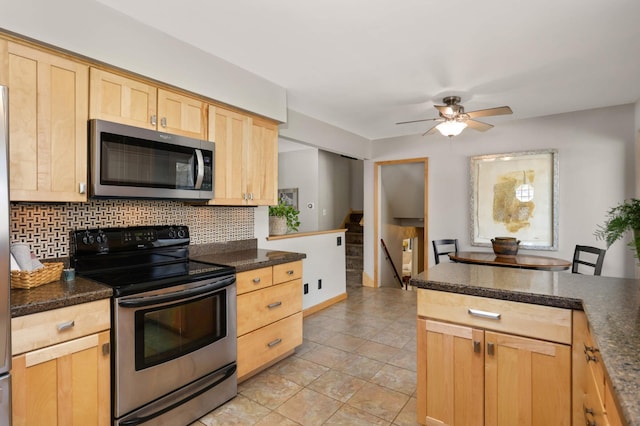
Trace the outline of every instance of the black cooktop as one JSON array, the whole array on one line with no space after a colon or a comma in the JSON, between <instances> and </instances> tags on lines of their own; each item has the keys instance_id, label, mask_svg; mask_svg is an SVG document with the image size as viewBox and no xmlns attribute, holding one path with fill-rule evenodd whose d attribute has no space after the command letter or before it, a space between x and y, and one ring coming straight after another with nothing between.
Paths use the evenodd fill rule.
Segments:
<instances>
[{"instance_id":1,"label":"black cooktop","mask_svg":"<svg viewBox=\"0 0 640 426\"><path fill-rule=\"evenodd\" d=\"M72 262L78 274L114 288L116 295L127 293L128 294L233 275L235 271L234 267L205 262L189 260L188 247L190 241L188 228L184 226L151 226L145 227L111 228L81 230L72 232Z\"/></svg>"}]
</instances>

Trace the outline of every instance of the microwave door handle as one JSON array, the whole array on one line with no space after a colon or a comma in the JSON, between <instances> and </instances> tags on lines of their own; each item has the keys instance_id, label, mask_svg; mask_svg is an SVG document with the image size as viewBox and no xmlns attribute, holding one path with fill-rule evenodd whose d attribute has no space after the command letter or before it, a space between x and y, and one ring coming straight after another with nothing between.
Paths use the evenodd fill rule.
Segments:
<instances>
[{"instance_id":1,"label":"microwave door handle","mask_svg":"<svg viewBox=\"0 0 640 426\"><path fill-rule=\"evenodd\" d=\"M196 180L194 189L198 190L201 189L202 184L204 179L204 161L202 153L203 152L199 149L195 149L195 151L197 162L197 167L196 165L197 173Z\"/></svg>"}]
</instances>

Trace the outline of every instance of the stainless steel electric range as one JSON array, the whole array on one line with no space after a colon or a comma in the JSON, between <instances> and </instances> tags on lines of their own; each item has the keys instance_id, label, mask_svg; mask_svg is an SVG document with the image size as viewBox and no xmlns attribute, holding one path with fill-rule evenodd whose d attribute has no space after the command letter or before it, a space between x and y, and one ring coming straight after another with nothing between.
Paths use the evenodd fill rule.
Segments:
<instances>
[{"instance_id":1,"label":"stainless steel electric range","mask_svg":"<svg viewBox=\"0 0 640 426\"><path fill-rule=\"evenodd\" d=\"M145 226L138 227L79 230L72 232L72 262L78 274L113 288L112 310L112 402L113 424L123 426L188 424L235 396L237 392L236 357L236 297L235 268L189 260L189 229L185 226Z\"/></svg>"}]
</instances>

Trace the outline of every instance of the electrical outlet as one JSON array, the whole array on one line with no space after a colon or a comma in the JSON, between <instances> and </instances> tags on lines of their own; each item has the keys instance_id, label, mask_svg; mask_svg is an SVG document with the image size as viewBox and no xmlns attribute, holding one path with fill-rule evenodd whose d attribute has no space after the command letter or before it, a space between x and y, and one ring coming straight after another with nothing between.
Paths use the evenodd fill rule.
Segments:
<instances>
[{"instance_id":1,"label":"electrical outlet","mask_svg":"<svg viewBox=\"0 0 640 426\"><path fill-rule=\"evenodd\" d=\"M337 246L341 246L342 244L342 238L343 237L339 236L337 238Z\"/></svg>"},{"instance_id":2,"label":"electrical outlet","mask_svg":"<svg viewBox=\"0 0 640 426\"><path fill-rule=\"evenodd\" d=\"M322 279L318 279L318 290L322 289Z\"/></svg>"},{"instance_id":3,"label":"electrical outlet","mask_svg":"<svg viewBox=\"0 0 640 426\"><path fill-rule=\"evenodd\" d=\"M309 292L309 287L308 283L305 283L303 287L303 294L308 294Z\"/></svg>"}]
</instances>

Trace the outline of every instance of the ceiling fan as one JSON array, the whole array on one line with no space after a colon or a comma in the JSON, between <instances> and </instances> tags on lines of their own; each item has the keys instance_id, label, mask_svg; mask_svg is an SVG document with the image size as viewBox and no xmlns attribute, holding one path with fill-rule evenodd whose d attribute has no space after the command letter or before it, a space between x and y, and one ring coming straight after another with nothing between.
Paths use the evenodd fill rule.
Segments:
<instances>
[{"instance_id":1,"label":"ceiling fan","mask_svg":"<svg viewBox=\"0 0 640 426\"><path fill-rule=\"evenodd\" d=\"M423 135L431 134L438 130L442 135L451 137L458 135L467 127L480 131L486 131L493 127L493 125L475 120L475 118L482 117L512 114L512 109L508 106L504 106L480 110L465 112L464 107L459 104L461 98L457 96L450 96L443 98L444 105L433 105L439 112L439 118L434 118L408 121L395 123L398 124L404 124L427 121L436 121L441 122L427 130Z\"/></svg>"}]
</instances>

